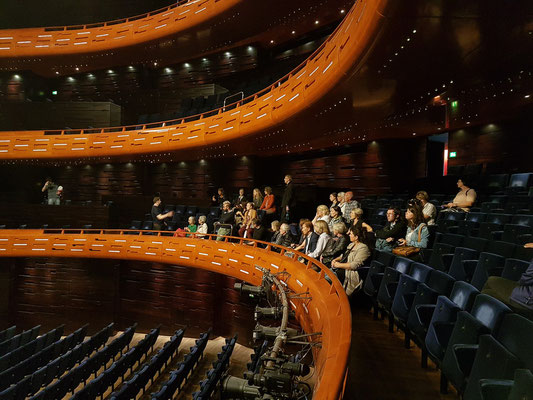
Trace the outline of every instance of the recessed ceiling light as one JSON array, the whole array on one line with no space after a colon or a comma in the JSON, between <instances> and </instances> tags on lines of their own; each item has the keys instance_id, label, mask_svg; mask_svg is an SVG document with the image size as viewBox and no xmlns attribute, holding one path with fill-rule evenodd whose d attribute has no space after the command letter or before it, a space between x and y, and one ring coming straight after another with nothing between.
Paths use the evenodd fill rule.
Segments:
<instances>
[{"instance_id":1,"label":"recessed ceiling light","mask_svg":"<svg viewBox=\"0 0 533 400\"><path fill-rule=\"evenodd\" d=\"M339 13L344 14L345 12L345 10L343 9L339 11L341 12Z\"/></svg>"},{"instance_id":2,"label":"recessed ceiling light","mask_svg":"<svg viewBox=\"0 0 533 400\"><path fill-rule=\"evenodd\" d=\"M530 97L529 93L528 95L525 95L524 98L530 98Z\"/></svg>"},{"instance_id":3,"label":"recessed ceiling light","mask_svg":"<svg viewBox=\"0 0 533 400\"><path fill-rule=\"evenodd\" d=\"M317 20L315 20L315 24L319 24L319 21Z\"/></svg>"}]
</instances>

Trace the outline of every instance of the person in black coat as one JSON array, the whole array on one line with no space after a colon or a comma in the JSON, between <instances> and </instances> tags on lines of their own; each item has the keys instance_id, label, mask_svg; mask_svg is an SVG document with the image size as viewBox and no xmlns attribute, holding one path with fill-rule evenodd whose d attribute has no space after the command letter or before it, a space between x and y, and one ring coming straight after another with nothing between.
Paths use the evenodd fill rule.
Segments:
<instances>
[{"instance_id":1,"label":"person in black coat","mask_svg":"<svg viewBox=\"0 0 533 400\"><path fill-rule=\"evenodd\" d=\"M325 249L320 258L320 261L325 265L329 267L331 266L331 262L340 255L344 254L347 248L350 243L350 240L346 233L347 231L346 225L343 223L335 223L333 226L333 237L328 244Z\"/></svg>"},{"instance_id":2,"label":"person in black coat","mask_svg":"<svg viewBox=\"0 0 533 400\"><path fill-rule=\"evenodd\" d=\"M286 186L282 197L281 208L281 216L280 220L282 223L290 221L290 218L293 214L292 210L294 206L295 200L293 190L293 186L292 179L291 175L286 175L284 179Z\"/></svg>"},{"instance_id":3,"label":"person in black coat","mask_svg":"<svg viewBox=\"0 0 533 400\"><path fill-rule=\"evenodd\" d=\"M402 217L401 209L391 207L387 211L386 218L387 216L387 223L383 229L375 232L376 242L375 248L378 250L388 251L392 251L392 249L395 245L397 240L405 237L407 227L405 222Z\"/></svg>"},{"instance_id":4,"label":"person in black coat","mask_svg":"<svg viewBox=\"0 0 533 400\"><path fill-rule=\"evenodd\" d=\"M302 233L300 241L298 245L291 245L295 250L303 252L305 255L315 250L317 245L319 236L315 231L314 233L314 228L312 222L308 220L303 220L300 225Z\"/></svg>"}]
</instances>

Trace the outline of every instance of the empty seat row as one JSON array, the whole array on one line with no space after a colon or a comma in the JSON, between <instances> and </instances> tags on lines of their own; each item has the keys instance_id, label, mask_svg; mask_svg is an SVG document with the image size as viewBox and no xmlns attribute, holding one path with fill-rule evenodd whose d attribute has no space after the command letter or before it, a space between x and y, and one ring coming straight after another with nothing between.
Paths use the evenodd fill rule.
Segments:
<instances>
[{"instance_id":1,"label":"empty seat row","mask_svg":"<svg viewBox=\"0 0 533 400\"><path fill-rule=\"evenodd\" d=\"M0 343L12 338L16 333L16 326L12 326L6 329L1 331L0 332Z\"/></svg>"},{"instance_id":2,"label":"empty seat row","mask_svg":"<svg viewBox=\"0 0 533 400\"><path fill-rule=\"evenodd\" d=\"M12 337L0 343L0 356L4 355L11 351L32 341L38 336L40 328L40 325L39 325Z\"/></svg>"},{"instance_id":3,"label":"empty seat row","mask_svg":"<svg viewBox=\"0 0 533 400\"><path fill-rule=\"evenodd\" d=\"M189 352L185 357L183 361L178 364L175 370L171 372L170 377L162 386L158 392L152 394L152 400L171 400L179 393L196 367L196 366L203 356L204 351L208 342L211 331L209 328L208 332L201 334L199 339L195 340L195 346L191 347Z\"/></svg>"}]
</instances>

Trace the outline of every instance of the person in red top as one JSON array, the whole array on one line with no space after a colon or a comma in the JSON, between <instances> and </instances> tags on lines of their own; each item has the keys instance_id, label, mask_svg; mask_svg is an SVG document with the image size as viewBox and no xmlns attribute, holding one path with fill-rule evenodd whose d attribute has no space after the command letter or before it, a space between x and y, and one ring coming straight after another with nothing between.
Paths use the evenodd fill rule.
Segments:
<instances>
[{"instance_id":1,"label":"person in red top","mask_svg":"<svg viewBox=\"0 0 533 400\"><path fill-rule=\"evenodd\" d=\"M274 203L275 199L274 195L272 193L272 188L267 186L264 190L265 196L262 203L260 207L260 210L265 210L267 214L272 214L276 212L276 208Z\"/></svg>"}]
</instances>

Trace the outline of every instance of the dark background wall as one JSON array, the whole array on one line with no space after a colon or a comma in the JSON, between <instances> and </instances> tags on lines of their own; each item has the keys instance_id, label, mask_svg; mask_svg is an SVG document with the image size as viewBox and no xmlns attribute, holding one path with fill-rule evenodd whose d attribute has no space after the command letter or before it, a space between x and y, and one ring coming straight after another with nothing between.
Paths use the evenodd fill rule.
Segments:
<instances>
[{"instance_id":1,"label":"dark background wall","mask_svg":"<svg viewBox=\"0 0 533 400\"><path fill-rule=\"evenodd\" d=\"M38 0L23 0L19 1L0 1L0 29L8 29L30 27L86 24L123 18L136 15L167 6L174 2L167 0L145 0L141 2L126 0L80 0L76 1L62 0L48 0L44 3Z\"/></svg>"},{"instance_id":2,"label":"dark background wall","mask_svg":"<svg viewBox=\"0 0 533 400\"><path fill-rule=\"evenodd\" d=\"M86 323L90 323L89 332L93 333L114 320L119 330L138 322L138 332L146 332L159 325L163 334L170 334L179 328L187 327L187 336L195 336L212 326L215 335L229 336L238 332L241 344L249 344L253 327L253 305L241 299L240 294L233 289L234 278L197 269L171 265L142 262L88 259L40 258L0 259L0 286L4 289L0 298L0 329L16 324L19 329L25 329L40 324L42 333L65 322L67 332L73 331Z\"/></svg>"}]
</instances>

